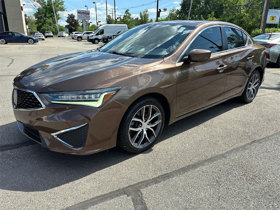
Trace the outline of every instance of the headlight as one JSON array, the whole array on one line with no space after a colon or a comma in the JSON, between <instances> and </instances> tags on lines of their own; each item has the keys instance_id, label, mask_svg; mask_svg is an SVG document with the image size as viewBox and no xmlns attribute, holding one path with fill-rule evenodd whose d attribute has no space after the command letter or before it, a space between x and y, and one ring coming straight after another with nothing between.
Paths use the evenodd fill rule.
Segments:
<instances>
[{"instance_id":1,"label":"headlight","mask_svg":"<svg viewBox=\"0 0 280 210\"><path fill-rule=\"evenodd\" d=\"M62 92L46 93L42 95L48 100L53 103L65 104L80 105L96 107L99 107L112 97L112 96L116 94L120 87L114 87L116 88L111 88L92 90L81 91L67 92Z\"/></svg>"}]
</instances>

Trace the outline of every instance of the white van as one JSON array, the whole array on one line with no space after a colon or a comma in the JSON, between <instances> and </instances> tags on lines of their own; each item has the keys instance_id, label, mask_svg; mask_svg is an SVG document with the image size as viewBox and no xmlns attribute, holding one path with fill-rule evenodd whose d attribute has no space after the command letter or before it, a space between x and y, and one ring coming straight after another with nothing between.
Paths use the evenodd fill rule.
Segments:
<instances>
[{"instance_id":1,"label":"white van","mask_svg":"<svg viewBox=\"0 0 280 210\"><path fill-rule=\"evenodd\" d=\"M90 36L89 35L88 41L94 43L94 44L98 44L101 41L104 36L111 36L115 34L121 33L127 30L128 30L127 25L128 24L107 24L100 27Z\"/></svg>"}]
</instances>

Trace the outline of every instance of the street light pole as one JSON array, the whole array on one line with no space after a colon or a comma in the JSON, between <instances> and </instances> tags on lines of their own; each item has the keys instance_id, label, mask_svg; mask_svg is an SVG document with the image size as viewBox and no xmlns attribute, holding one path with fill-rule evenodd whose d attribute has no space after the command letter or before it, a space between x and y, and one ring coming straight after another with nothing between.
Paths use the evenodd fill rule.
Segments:
<instances>
[{"instance_id":1,"label":"street light pole","mask_svg":"<svg viewBox=\"0 0 280 210\"><path fill-rule=\"evenodd\" d=\"M114 1L114 15L115 23L117 21L116 18L116 5L115 0Z\"/></svg>"},{"instance_id":2,"label":"street light pole","mask_svg":"<svg viewBox=\"0 0 280 210\"><path fill-rule=\"evenodd\" d=\"M53 11L56 24L57 28L58 33L59 31L59 29L57 20L55 11L54 7L53 0L51 0Z\"/></svg>"},{"instance_id":3,"label":"street light pole","mask_svg":"<svg viewBox=\"0 0 280 210\"><path fill-rule=\"evenodd\" d=\"M106 1L106 23L108 23L108 18L107 5L107 0Z\"/></svg>"},{"instance_id":4,"label":"street light pole","mask_svg":"<svg viewBox=\"0 0 280 210\"><path fill-rule=\"evenodd\" d=\"M98 26L97 13L97 7L96 2L93 2L94 5L95 3L95 7L96 19L96 26Z\"/></svg>"}]
</instances>

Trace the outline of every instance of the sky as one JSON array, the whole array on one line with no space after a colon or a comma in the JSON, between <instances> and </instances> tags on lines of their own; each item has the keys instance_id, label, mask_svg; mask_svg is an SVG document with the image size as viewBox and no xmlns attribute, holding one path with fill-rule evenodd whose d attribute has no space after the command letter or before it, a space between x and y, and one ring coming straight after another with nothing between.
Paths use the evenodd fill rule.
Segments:
<instances>
[{"instance_id":1,"label":"sky","mask_svg":"<svg viewBox=\"0 0 280 210\"><path fill-rule=\"evenodd\" d=\"M96 22L95 5L91 2L95 1L97 8L97 18L101 23L105 24L106 12L106 0L64 0L66 11L59 12L61 18L58 23L63 26L66 25L65 19L66 21L68 14L72 13L76 16L77 14L77 10L86 9L90 10L90 14L91 20L90 20L94 25ZM150 19L156 19L156 0L115 0L116 4L116 13L117 17L123 15L124 15L126 9L129 9L130 13L131 13L133 18L139 17L139 13L144 10L148 9ZM168 10L165 12L161 12L161 17L166 17L169 11L173 8L179 8L181 0L159 0L159 9L163 10L165 8ZM32 0L23 0L24 5L24 11L28 16L32 16L36 10L37 4ZM114 0L107 0L108 14L112 15L112 10L114 7Z\"/></svg>"}]
</instances>

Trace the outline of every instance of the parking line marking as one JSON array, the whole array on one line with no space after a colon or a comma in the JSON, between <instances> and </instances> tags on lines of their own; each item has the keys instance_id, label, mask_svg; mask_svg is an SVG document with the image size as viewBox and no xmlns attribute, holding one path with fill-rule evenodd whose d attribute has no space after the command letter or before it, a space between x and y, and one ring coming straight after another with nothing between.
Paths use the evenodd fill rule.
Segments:
<instances>
[{"instance_id":1,"label":"parking line marking","mask_svg":"<svg viewBox=\"0 0 280 210\"><path fill-rule=\"evenodd\" d=\"M277 71L271 71L271 73L275 74L280 73L280 70L275 70Z\"/></svg>"}]
</instances>

